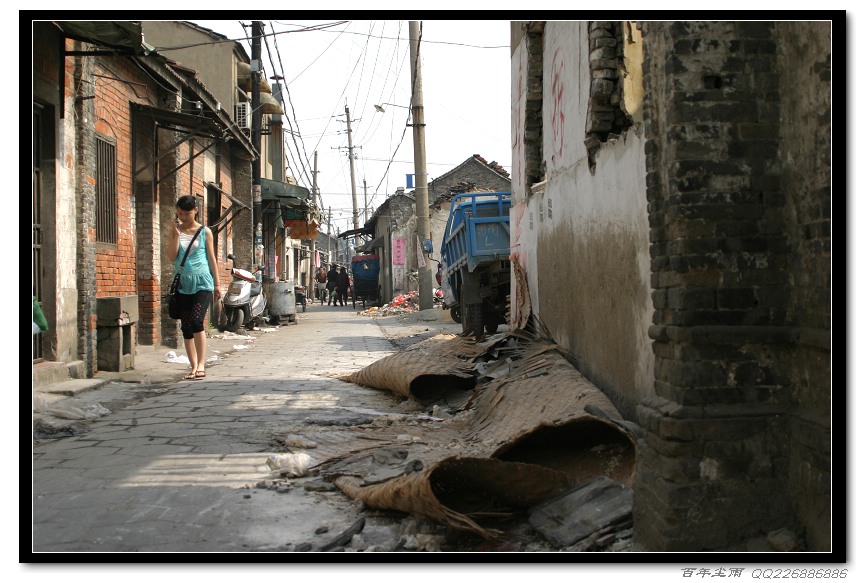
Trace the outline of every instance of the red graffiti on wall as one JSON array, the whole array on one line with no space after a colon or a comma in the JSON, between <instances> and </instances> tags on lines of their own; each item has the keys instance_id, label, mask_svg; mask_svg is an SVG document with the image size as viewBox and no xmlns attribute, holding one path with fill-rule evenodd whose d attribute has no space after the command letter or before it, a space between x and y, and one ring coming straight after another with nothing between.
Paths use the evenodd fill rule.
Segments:
<instances>
[{"instance_id":1,"label":"red graffiti on wall","mask_svg":"<svg viewBox=\"0 0 865 583\"><path fill-rule=\"evenodd\" d=\"M564 100L565 92L564 69L564 58L560 48L555 51L552 66L552 80L551 84L552 100L552 108L551 127L553 151L556 156L561 158L563 152L565 119Z\"/></svg>"}]
</instances>

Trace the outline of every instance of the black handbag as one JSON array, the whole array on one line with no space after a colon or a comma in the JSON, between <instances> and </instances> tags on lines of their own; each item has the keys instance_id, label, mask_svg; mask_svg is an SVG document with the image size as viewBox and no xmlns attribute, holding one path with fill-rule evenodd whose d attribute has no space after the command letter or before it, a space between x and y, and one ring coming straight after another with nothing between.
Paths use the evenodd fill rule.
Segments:
<instances>
[{"instance_id":1,"label":"black handbag","mask_svg":"<svg viewBox=\"0 0 865 583\"><path fill-rule=\"evenodd\" d=\"M204 227L202 225L196 232L189 244L184 255L179 268L173 279L167 297L169 318L178 320L181 316L177 295L179 291L180 281L180 271L182 271L189 253L197 237Z\"/></svg>"}]
</instances>

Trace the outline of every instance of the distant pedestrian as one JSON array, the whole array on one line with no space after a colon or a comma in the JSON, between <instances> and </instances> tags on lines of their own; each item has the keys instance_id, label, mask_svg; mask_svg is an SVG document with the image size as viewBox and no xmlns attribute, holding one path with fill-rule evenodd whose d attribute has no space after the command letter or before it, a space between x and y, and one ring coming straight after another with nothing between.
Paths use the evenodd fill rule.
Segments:
<instances>
[{"instance_id":1,"label":"distant pedestrian","mask_svg":"<svg viewBox=\"0 0 865 583\"><path fill-rule=\"evenodd\" d=\"M323 304L326 293L327 273L324 266L320 266L315 276L316 293L316 297L319 299L321 304Z\"/></svg>"},{"instance_id":2,"label":"distant pedestrian","mask_svg":"<svg viewBox=\"0 0 865 583\"><path fill-rule=\"evenodd\" d=\"M327 278L326 289L328 293L328 305L331 305L332 300L336 306L336 288L338 276L338 273L336 264L331 264L330 269L327 273Z\"/></svg>"},{"instance_id":3,"label":"distant pedestrian","mask_svg":"<svg viewBox=\"0 0 865 583\"><path fill-rule=\"evenodd\" d=\"M350 284L350 279L345 267L341 267L337 281L336 290L337 294L335 304L337 299L343 307L346 305L348 291Z\"/></svg>"}]
</instances>

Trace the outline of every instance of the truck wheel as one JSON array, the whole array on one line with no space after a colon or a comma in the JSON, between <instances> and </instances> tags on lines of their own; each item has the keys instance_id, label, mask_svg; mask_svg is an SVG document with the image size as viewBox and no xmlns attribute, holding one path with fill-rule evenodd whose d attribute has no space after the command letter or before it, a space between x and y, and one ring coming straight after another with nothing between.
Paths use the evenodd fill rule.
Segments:
<instances>
[{"instance_id":1,"label":"truck wheel","mask_svg":"<svg viewBox=\"0 0 865 583\"><path fill-rule=\"evenodd\" d=\"M468 323L471 334L475 336L478 340L483 337L484 331L482 312L482 304L466 304L464 318Z\"/></svg>"},{"instance_id":2,"label":"truck wheel","mask_svg":"<svg viewBox=\"0 0 865 583\"><path fill-rule=\"evenodd\" d=\"M496 333L501 319L497 312L486 311L483 316L483 321L484 327L486 331L489 335Z\"/></svg>"},{"instance_id":3,"label":"truck wheel","mask_svg":"<svg viewBox=\"0 0 865 583\"><path fill-rule=\"evenodd\" d=\"M482 338L484 329L483 323L482 304L468 304L463 301L461 307L463 333L467 335L472 335L478 338Z\"/></svg>"},{"instance_id":4,"label":"truck wheel","mask_svg":"<svg viewBox=\"0 0 865 583\"><path fill-rule=\"evenodd\" d=\"M461 314L459 306L455 305L450 307L450 314L453 321L457 323L462 323Z\"/></svg>"},{"instance_id":5,"label":"truck wheel","mask_svg":"<svg viewBox=\"0 0 865 583\"><path fill-rule=\"evenodd\" d=\"M467 317L467 313L465 301L465 296L461 294L459 300L459 306L460 322L462 325L462 331L465 336L471 333L471 328L468 321Z\"/></svg>"},{"instance_id":6,"label":"truck wheel","mask_svg":"<svg viewBox=\"0 0 865 583\"><path fill-rule=\"evenodd\" d=\"M227 321L226 330L235 333L239 330L242 324L244 317L243 311L235 308L234 309L226 310L226 317Z\"/></svg>"}]
</instances>

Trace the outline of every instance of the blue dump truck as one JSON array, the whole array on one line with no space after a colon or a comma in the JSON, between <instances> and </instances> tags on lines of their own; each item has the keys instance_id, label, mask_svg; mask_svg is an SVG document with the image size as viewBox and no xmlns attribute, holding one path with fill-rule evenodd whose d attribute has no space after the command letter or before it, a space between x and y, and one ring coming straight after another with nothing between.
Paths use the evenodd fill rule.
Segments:
<instances>
[{"instance_id":1,"label":"blue dump truck","mask_svg":"<svg viewBox=\"0 0 865 583\"><path fill-rule=\"evenodd\" d=\"M507 296L510 292L510 231L509 227L510 193L500 192L473 192L454 195L441 246L442 282L445 309L449 308L454 321L462 324L463 332L479 338L486 332L490 334L495 333L499 325L506 323Z\"/></svg>"}]
</instances>

